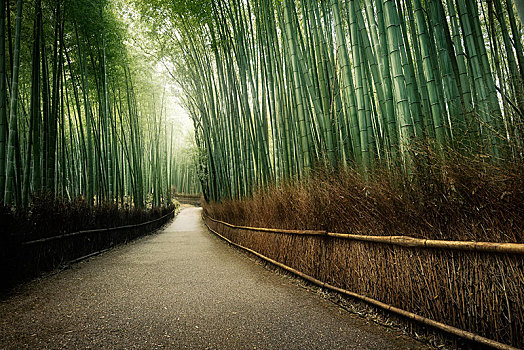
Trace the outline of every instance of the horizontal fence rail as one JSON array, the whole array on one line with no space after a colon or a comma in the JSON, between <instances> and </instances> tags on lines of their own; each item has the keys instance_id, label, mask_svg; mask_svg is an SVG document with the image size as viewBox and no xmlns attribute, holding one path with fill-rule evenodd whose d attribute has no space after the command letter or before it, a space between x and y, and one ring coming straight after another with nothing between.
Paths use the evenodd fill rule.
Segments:
<instances>
[{"instance_id":1,"label":"horizontal fence rail","mask_svg":"<svg viewBox=\"0 0 524 350\"><path fill-rule=\"evenodd\" d=\"M514 350L518 348L450 325L391 305L370 297L341 288L316 278L233 241L209 226L207 220L235 230L239 230L298 235L333 237L341 239L380 243L412 248L437 248L467 251L516 254L524 254L524 244L457 241L444 241L424 239L418 239L407 236L369 236L349 234L331 233L325 231L309 230L291 230L240 226L221 221L204 214L203 221L209 230L232 245L249 252L266 261L321 287L358 299L367 303L422 324L459 337L475 343L497 349Z\"/></svg>"},{"instance_id":2,"label":"horizontal fence rail","mask_svg":"<svg viewBox=\"0 0 524 350\"><path fill-rule=\"evenodd\" d=\"M180 193L176 193L172 196L175 197L192 198L199 199L201 198L201 194L188 194Z\"/></svg>"},{"instance_id":3,"label":"horizontal fence rail","mask_svg":"<svg viewBox=\"0 0 524 350\"><path fill-rule=\"evenodd\" d=\"M262 228L242 226L235 225L206 216L211 221L222 224L231 228L251 231L302 235L313 235L326 236L344 239L379 243L388 244L406 247L421 248L430 248L449 249L467 251L489 252L496 253L515 254L524 255L524 244L518 243L477 242L473 241L451 241L441 240L423 239L406 236L378 236L338 233L316 230L296 230L284 229Z\"/></svg>"},{"instance_id":4,"label":"horizontal fence rail","mask_svg":"<svg viewBox=\"0 0 524 350\"><path fill-rule=\"evenodd\" d=\"M90 234L106 232L110 232L122 230L138 228L141 227L158 222L168 217L172 217L176 211L172 209L172 211L156 219L141 223L137 224L128 225L108 228L95 229L78 231L76 232L55 236L34 240L22 243L22 245L30 245L42 243L80 235L86 234Z\"/></svg>"}]
</instances>

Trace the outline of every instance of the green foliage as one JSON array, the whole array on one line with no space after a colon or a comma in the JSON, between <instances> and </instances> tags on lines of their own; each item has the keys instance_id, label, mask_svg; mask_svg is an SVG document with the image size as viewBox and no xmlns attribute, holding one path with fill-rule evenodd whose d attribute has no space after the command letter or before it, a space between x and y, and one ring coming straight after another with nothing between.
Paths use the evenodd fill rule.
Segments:
<instances>
[{"instance_id":1,"label":"green foliage","mask_svg":"<svg viewBox=\"0 0 524 350\"><path fill-rule=\"evenodd\" d=\"M146 1L134 0L135 4L142 14L147 16L158 24L152 26L158 28L159 19L169 19L175 21L179 21L179 25L190 20L194 24L202 24L207 22L212 14L213 0L175 0L171 1L159 0L150 0Z\"/></svg>"}]
</instances>

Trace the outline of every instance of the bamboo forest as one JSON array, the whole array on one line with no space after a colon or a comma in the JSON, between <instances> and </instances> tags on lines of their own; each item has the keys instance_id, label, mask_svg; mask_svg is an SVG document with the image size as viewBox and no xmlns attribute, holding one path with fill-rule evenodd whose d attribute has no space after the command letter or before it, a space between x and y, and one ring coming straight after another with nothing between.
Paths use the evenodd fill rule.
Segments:
<instances>
[{"instance_id":1,"label":"bamboo forest","mask_svg":"<svg viewBox=\"0 0 524 350\"><path fill-rule=\"evenodd\" d=\"M177 135L173 122L166 119L166 99L173 95L152 78L153 69L143 70L143 62L126 48L124 23L118 21L110 3L87 3L83 1L17 1L15 5L3 0L1 20L1 53L0 164L0 185L5 205L27 206L34 194L45 192L69 198L84 196L90 203L108 201L132 201L135 206L143 206L148 198L155 206L170 199L171 186L177 185L192 167L187 155L176 153L173 140L184 135ZM189 185L186 180L183 190L197 194L196 182ZM180 165L175 163L177 156L183 159Z\"/></svg>"},{"instance_id":2,"label":"bamboo forest","mask_svg":"<svg viewBox=\"0 0 524 350\"><path fill-rule=\"evenodd\" d=\"M0 11L0 340L0 348L261 348L373 348L518 349L524 345L524 0L2 0ZM43 327L55 304L35 304L30 311L21 307L18 289L37 303L39 292L57 296L55 308L62 308L61 291L84 280L74 299L97 331L82 338L85 322L74 310L50 328ZM372 320L377 334L355 324L349 328L320 304L328 298L345 314ZM277 278L290 275L289 288L304 286L307 291L284 293L263 272ZM285 300L308 300L315 298L308 313ZM136 328L120 326L121 319L137 319ZM273 328L276 320L299 326ZM14 315L21 328L17 330L9 319ZM247 251L241 260L232 252ZM99 295L89 288L107 290Z\"/></svg>"},{"instance_id":3,"label":"bamboo forest","mask_svg":"<svg viewBox=\"0 0 524 350\"><path fill-rule=\"evenodd\" d=\"M180 85L185 92L187 109L194 120L197 144L206 152L204 192L211 200L249 196L253 188L293 177L304 178L313 166L356 168L368 173L376 164L401 164L408 174L414 158L413 145L424 141L438 148L450 147L475 154L482 153L497 162L522 159L522 133L524 61L521 20L511 1L397 1L285 1L256 1L182 2L176 6L161 4L156 7L144 5L146 13L156 22L158 34L167 40L175 34L180 52L172 56L172 64L178 68ZM167 19L158 23L159 15Z\"/></svg>"}]
</instances>

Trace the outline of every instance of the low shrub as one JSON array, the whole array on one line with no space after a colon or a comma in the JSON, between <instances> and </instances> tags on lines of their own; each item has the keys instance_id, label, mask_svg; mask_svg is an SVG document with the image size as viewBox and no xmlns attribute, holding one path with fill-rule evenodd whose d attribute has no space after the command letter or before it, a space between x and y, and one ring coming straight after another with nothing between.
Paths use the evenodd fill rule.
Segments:
<instances>
[{"instance_id":1,"label":"low shrub","mask_svg":"<svg viewBox=\"0 0 524 350\"><path fill-rule=\"evenodd\" d=\"M18 208L14 209L0 206L0 290L7 290L20 281L34 276L40 272L51 270L66 262L135 238L148 233L163 225L167 219L151 223L147 225L122 230L97 232L90 234L84 234L28 245L23 243L81 231L118 227L148 222L162 217L174 210L178 204L148 209L136 208L126 205L122 206L115 203L107 203L97 206L90 206L85 199L79 198L69 201L63 198L55 198L49 195L44 194L34 198L30 207L25 209Z\"/></svg>"}]
</instances>

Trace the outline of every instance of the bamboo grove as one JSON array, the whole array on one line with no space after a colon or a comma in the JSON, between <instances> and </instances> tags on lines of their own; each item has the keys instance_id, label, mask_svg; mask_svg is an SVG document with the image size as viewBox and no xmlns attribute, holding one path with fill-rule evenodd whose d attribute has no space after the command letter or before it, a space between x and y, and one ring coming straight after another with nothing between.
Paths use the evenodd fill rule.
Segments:
<instances>
[{"instance_id":1,"label":"bamboo grove","mask_svg":"<svg viewBox=\"0 0 524 350\"><path fill-rule=\"evenodd\" d=\"M448 147L473 154L482 154L497 162L522 159L524 102L524 51L522 47L522 13L512 0L365 0L361 1L345 0L245 0L241 1L155 2L142 11L152 17L164 16L171 40L177 40L179 49L172 55L179 82L187 93L185 103L195 123L197 142L201 150L200 174L206 196L213 200L244 197L256 187L290 178L303 178L313 166L356 168L366 173L377 164L399 165L407 174L416 155L413 146L421 141L443 150Z\"/></svg>"},{"instance_id":2,"label":"bamboo grove","mask_svg":"<svg viewBox=\"0 0 524 350\"><path fill-rule=\"evenodd\" d=\"M201 184L197 170L198 160L197 156L198 156L197 152L194 147L181 147L174 153L171 168L172 175L171 182L173 191L180 194L195 195L199 195L202 191Z\"/></svg>"},{"instance_id":3,"label":"bamboo grove","mask_svg":"<svg viewBox=\"0 0 524 350\"><path fill-rule=\"evenodd\" d=\"M171 142L173 126L167 122L162 92L151 82L148 71L130 55L124 43L126 32L114 9L116 4L103 0L84 1L76 0L2 0L0 19L0 201L6 205L27 206L35 195L46 193L67 198L84 197L93 205L108 201L141 207L149 203L155 206L171 201L171 189L178 175L174 171L174 152Z\"/></svg>"}]
</instances>

